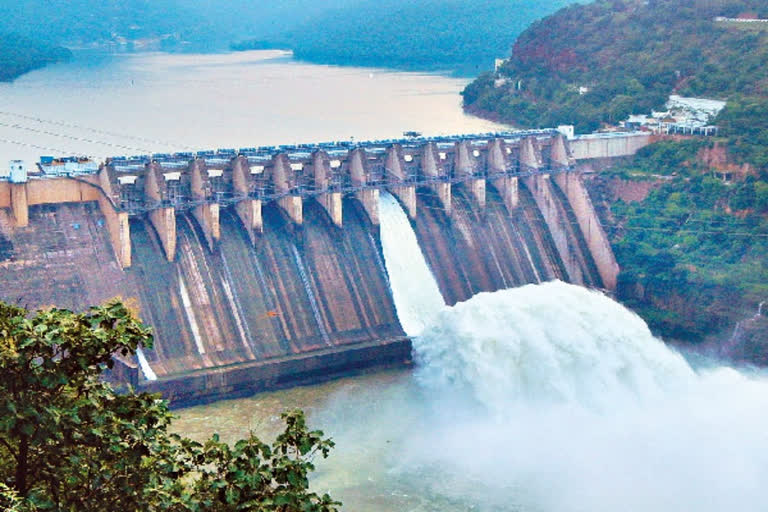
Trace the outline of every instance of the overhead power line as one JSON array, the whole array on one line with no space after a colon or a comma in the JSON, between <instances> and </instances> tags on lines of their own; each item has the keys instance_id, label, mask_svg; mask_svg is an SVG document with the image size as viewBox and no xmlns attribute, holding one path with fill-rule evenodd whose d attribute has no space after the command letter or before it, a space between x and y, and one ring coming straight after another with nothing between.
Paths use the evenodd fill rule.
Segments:
<instances>
[{"instance_id":1,"label":"overhead power line","mask_svg":"<svg viewBox=\"0 0 768 512\"><path fill-rule=\"evenodd\" d=\"M87 131L93 133L142 142L185 149L194 150L194 147L179 143L160 140L110 131L90 127L78 124L26 115L7 111L0 111L0 115L2 115L19 118L44 124L48 124Z\"/></svg>"},{"instance_id":2,"label":"overhead power line","mask_svg":"<svg viewBox=\"0 0 768 512\"><path fill-rule=\"evenodd\" d=\"M84 142L92 144L104 145L116 148L145 153L152 153L152 151L145 148L140 148L93 139L53 132L45 130L27 127L17 124L11 124L0 122L0 126L8 128L20 130L73 140L80 142Z\"/></svg>"},{"instance_id":3,"label":"overhead power line","mask_svg":"<svg viewBox=\"0 0 768 512\"><path fill-rule=\"evenodd\" d=\"M81 153L76 153L58 148L54 148L21 141L14 140L2 138L0 138L0 142L21 146L34 148L57 153L57 154L70 155L75 155Z\"/></svg>"},{"instance_id":4,"label":"overhead power line","mask_svg":"<svg viewBox=\"0 0 768 512\"><path fill-rule=\"evenodd\" d=\"M655 227L629 227L623 226L621 230L638 231L644 231L661 232L679 234L708 234L739 237L756 238L768 238L768 233L754 233L739 231L720 231L711 229L714 226L705 226L701 229L653 228ZM468 215L472 214L474 211L471 205L462 204L464 201L452 201L452 209ZM444 207L431 207L423 204L418 206L418 209L445 211ZM535 222L543 224L547 224L545 219L527 218L526 222ZM500 216L513 220L518 218L504 211ZM500 206L505 206L502 202L486 199L487 204L494 204ZM562 224L569 224L576 228L580 227L578 222L570 222L564 219ZM417 192L416 196L427 196L436 197L427 193Z\"/></svg>"}]
</instances>

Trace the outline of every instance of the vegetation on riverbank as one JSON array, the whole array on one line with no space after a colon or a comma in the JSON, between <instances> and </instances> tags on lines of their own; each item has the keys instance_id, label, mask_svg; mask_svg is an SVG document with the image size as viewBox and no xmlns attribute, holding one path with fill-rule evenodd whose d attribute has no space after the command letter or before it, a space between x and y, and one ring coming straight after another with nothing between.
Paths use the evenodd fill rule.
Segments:
<instances>
[{"instance_id":1,"label":"vegetation on riverbank","mask_svg":"<svg viewBox=\"0 0 768 512\"><path fill-rule=\"evenodd\" d=\"M231 0L225 3L202 0L126 0L118 3L89 0L20 0L0 6L0 32L13 32L35 41L78 48L99 48L117 51L212 51L283 48L292 49L298 58L318 63L426 70L448 70L474 76L508 53L517 35L532 22L578 0L545 0L537 3L524 0L428 0L421 2L402 0L325 0L319 3L308 0L288 0L281 2L254 2L250 0Z\"/></svg>"},{"instance_id":2,"label":"vegetation on riverbank","mask_svg":"<svg viewBox=\"0 0 768 512\"><path fill-rule=\"evenodd\" d=\"M664 336L697 341L732 330L737 322L752 315L759 303L768 299L768 98L734 95L716 120L721 129L721 138L715 139L667 140L642 149L631 162L614 168L612 172L630 179L644 179L660 176L669 177L642 202L627 204L619 202L612 205L612 221L605 219L613 231L614 249L621 268L619 297L643 315ZM762 330L752 348L734 347L739 358L768 365L768 327L757 321L754 326ZM716 144L725 149L725 162L711 162L703 155ZM732 179L727 182L720 178L727 175Z\"/></svg>"},{"instance_id":3,"label":"vegetation on riverbank","mask_svg":"<svg viewBox=\"0 0 768 512\"><path fill-rule=\"evenodd\" d=\"M300 410L283 414L286 430L269 446L252 435L229 446L215 435L202 444L169 432L172 416L165 401L158 395L132 392L118 394L101 378L105 369L114 367L113 354L134 358L138 346L152 347L151 333L122 303L114 301L83 314L53 309L30 314L26 310L0 303L0 418L0 510L17 512L52 511L102 512L107 510L196 512L275 511L335 512L340 505L327 495L321 496L309 491L309 475L314 469L313 456L326 457L334 444L319 431L310 431Z\"/></svg>"},{"instance_id":4,"label":"vegetation on riverbank","mask_svg":"<svg viewBox=\"0 0 768 512\"><path fill-rule=\"evenodd\" d=\"M0 81L11 81L27 72L43 67L50 64L69 60L72 56L71 52L66 48L36 42L15 34L0 34Z\"/></svg>"},{"instance_id":5,"label":"vegetation on riverbank","mask_svg":"<svg viewBox=\"0 0 768 512\"><path fill-rule=\"evenodd\" d=\"M733 330L736 323L751 315L768 295L768 173L765 169L729 182L724 181L700 159L700 152L715 142L705 140L663 141L641 150L634 159L611 170L609 174L629 180L663 178L644 201L627 203L619 200L610 204L610 215L604 218L621 271L619 278L618 297L644 317L654 329L665 337L700 342L716 334L722 339ZM768 346L763 345L739 356L754 362L768 363ZM605 182L607 175L596 179Z\"/></svg>"},{"instance_id":6,"label":"vegetation on riverbank","mask_svg":"<svg viewBox=\"0 0 768 512\"><path fill-rule=\"evenodd\" d=\"M715 21L716 16L735 16L748 12L768 18L768 7L763 0L684 1L680 0L599 0L591 4L569 6L552 16L534 24L517 39L510 57L496 73L487 72L466 87L463 93L465 107L469 110L524 127L555 126L559 124L574 124L579 132L592 132L604 123L617 123L633 113L648 113L653 109L661 109L671 93L726 99L736 94L747 96L765 96L768 85L768 31L739 29Z\"/></svg>"},{"instance_id":7,"label":"vegetation on riverbank","mask_svg":"<svg viewBox=\"0 0 768 512\"><path fill-rule=\"evenodd\" d=\"M538 2L499 0L484 1L448 0L429 0L418 2L399 0L372 1L364 0L338 9L326 10L271 42L272 46L290 47L298 59L328 64L383 67L411 70L445 69L475 76L481 70L493 65L494 60L507 54L517 36L533 21L577 0L549 0ZM255 41L239 43L237 47L263 46L264 41Z\"/></svg>"}]
</instances>

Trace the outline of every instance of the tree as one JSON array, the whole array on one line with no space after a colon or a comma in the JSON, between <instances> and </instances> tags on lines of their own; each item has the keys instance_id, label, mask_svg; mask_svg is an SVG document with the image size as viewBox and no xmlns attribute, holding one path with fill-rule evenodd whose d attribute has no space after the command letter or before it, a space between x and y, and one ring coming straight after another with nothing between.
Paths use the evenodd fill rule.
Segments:
<instances>
[{"instance_id":1,"label":"tree","mask_svg":"<svg viewBox=\"0 0 768 512\"><path fill-rule=\"evenodd\" d=\"M0 503L4 509L26 512L30 510L74 511L83 512L108 510L153 511L290 511L333 512L340 504L328 497L309 492L308 474L315 468L311 462L316 453L326 457L334 444L319 431L309 431L300 410L283 414L288 427L270 447L252 435L230 447L215 436L203 444L169 433L172 416L165 401L157 395L128 391L119 395L101 378L104 370L113 366L112 355L132 356L139 345L151 347L151 333L121 302L114 301L81 314L55 308L30 314L26 309L0 304Z\"/></svg>"}]
</instances>

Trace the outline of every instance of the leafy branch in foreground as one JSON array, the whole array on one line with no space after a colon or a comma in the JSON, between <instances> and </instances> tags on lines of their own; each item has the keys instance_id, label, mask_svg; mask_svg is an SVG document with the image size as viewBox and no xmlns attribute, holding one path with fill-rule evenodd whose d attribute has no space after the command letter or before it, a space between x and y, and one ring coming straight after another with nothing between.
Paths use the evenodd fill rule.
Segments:
<instances>
[{"instance_id":1,"label":"leafy branch in foreground","mask_svg":"<svg viewBox=\"0 0 768 512\"><path fill-rule=\"evenodd\" d=\"M109 510L214 512L245 511L281 511L334 512L341 503L309 491L309 474L314 470L313 459L318 454L326 458L334 444L319 431L308 431L302 411L285 412L286 430L269 446L252 435L230 446L215 436L202 444L169 432L172 416L165 401L157 395L133 392L118 394L101 377L104 369L113 367L112 355L132 356L140 345L152 347L151 333L120 301L114 301L81 314L55 308L31 314L22 308L0 304L0 509L21 512L36 510L87 512Z\"/></svg>"}]
</instances>

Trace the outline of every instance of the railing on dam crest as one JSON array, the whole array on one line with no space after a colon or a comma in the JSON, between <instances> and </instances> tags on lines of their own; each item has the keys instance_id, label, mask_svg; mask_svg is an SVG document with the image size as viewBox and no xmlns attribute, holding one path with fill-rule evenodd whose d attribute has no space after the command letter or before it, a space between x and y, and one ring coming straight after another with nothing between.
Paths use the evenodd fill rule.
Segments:
<instances>
[{"instance_id":1,"label":"railing on dam crest","mask_svg":"<svg viewBox=\"0 0 768 512\"><path fill-rule=\"evenodd\" d=\"M559 131L547 129L456 136L359 142L345 142L293 145L109 158L94 172L48 180L34 180L24 184L9 184L8 203L0 206L11 207L16 218L26 222L25 210L29 205L73 201L99 201L118 257L123 266L130 266L130 216L146 215L154 226L169 260L175 257L175 217L177 212L190 211L198 222L211 249L219 239L219 210L233 206L245 226L253 243L263 230L262 209L265 204L275 202L296 225L303 222L303 201L316 198L335 225L342 226L342 197L353 197L361 203L371 223L378 224L378 195L380 190L388 190L398 198L413 219L416 215L416 188L432 188L447 212L451 210L451 186L461 184L469 188L479 207L484 207L486 182L498 189L510 210L517 205L517 179L526 177L570 171L576 160L628 155L649 142L648 134L600 135L567 140Z\"/></svg>"}]
</instances>

